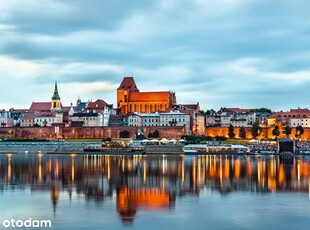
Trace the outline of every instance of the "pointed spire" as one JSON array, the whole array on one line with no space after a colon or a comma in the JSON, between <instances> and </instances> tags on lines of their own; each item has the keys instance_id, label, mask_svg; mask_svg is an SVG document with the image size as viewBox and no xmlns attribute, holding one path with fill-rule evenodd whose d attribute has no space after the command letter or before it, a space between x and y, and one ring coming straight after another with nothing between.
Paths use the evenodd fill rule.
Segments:
<instances>
[{"instance_id":1,"label":"pointed spire","mask_svg":"<svg viewBox=\"0 0 310 230\"><path fill-rule=\"evenodd\" d=\"M52 98L52 100L60 100L59 93L58 95L58 90L57 81L55 81L55 85L54 94Z\"/></svg>"}]
</instances>

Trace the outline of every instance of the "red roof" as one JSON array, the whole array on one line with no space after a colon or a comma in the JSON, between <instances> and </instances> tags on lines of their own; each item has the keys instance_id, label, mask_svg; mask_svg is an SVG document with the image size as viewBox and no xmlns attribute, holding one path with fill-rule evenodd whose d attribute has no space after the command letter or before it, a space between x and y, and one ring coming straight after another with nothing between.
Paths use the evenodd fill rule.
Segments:
<instances>
[{"instance_id":1,"label":"red roof","mask_svg":"<svg viewBox=\"0 0 310 230\"><path fill-rule=\"evenodd\" d=\"M29 110L29 111L34 112L36 111L37 112L49 110L51 110L51 102L33 102Z\"/></svg>"},{"instance_id":2,"label":"red roof","mask_svg":"<svg viewBox=\"0 0 310 230\"><path fill-rule=\"evenodd\" d=\"M250 110L252 109L248 109L234 108L227 108L229 109L236 113L244 113L252 111Z\"/></svg>"},{"instance_id":3,"label":"red roof","mask_svg":"<svg viewBox=\"0 0 310 230\"><path fill-rule=\"evenodd\" d=\"M85 109L96 110L102 109L106 106L108 106L108 102L107 104L104 100L98 99L94 102L89 102L87 108Z\"/></svg>"},{"instance_id":4,"label":"red roof","mask_svg":"<svg viewBox=\"0 0 310 230\"><path fill-rule=\"evenodd\" d=\"M131 91L134 91L139 92L139 89L137 87L133 77L124 77L123 81L122 82L117 90L123 90L127 89Z\"/></svg>"},{"instance_id":5,"label":"red roof","mask_svg":"<svg viewBox=\"0 0 310 230\"><path fill-rule=\"evenodd\" d=\"M290 111L284 112L282 111L273 113L270 117L273 118L282 118L280 117L298 118L300 117L301 118L309 117L310 115L310 110L306 109L291 109Z\"/></svg>"},{"instance_id":6,"label":"red roof","mask_svg":"<svg viewBox=\"0 0 310 230\"><path fill-rule=\"evenodd\" d=\"M240 113L246 113L251 111L251 109L247 109L233 108L228 108L224 107L223 109L222 107L218 113L224 113L224 112L229 114Z\"/></svg>"},{"instance_id":7,"label":"red roof","mask_svg":"<svg viewBox=\"0 0 310 230\"><path fill-rule=\"evenodd\" d=\"M197 110L195 111L200 111L200 107L199 103L195 104L182 104L183 106L184 107L188 109Z\"/></svg>"},{"instance_id":8,"label":"red roof","mask_svg":"<svg viewBox=\"0 0 310 230\"><path fill-rule=\"evenodd\" d=\"M51 112L53 111L49 112L44 112L36 113L35 112L34 117L56 117L56 112Z\"/></svg>"},{"instance_id":9,"label":"red roof","mask_svg":"<svg viewBox=\"0 0 310 230\"><path fill-rule=\"evenodd\" d=\"M27 120L33 120L35 116L34 117L34 113L26 113L22 115L22 119L27 119L25 120L29 119Z\"/></svg>"},{"instance_id":10,"label":"red roof","mask_svg":"<svg viewBox=\"0 0 310 230\"><path fill-rule=\"evenodd\" d=\"M69 111L71 108L71 106L63 106L62 109L64 111ZM73 110L75 111L77 107L78 106L72 106Z\"/></svg>"},{"instance_id":11,"label":"red roof","mask_svg":"<svg viewBox=\"0 0 310 230\"><path fill-rule=\"evenodd\" d=\"M170 92L168 91L161 91L157 92L134 92L130 93L129 98L128 100L131 102L146 102L157 101L168 102L170 97Z\"/></svg>"}]
</instances>

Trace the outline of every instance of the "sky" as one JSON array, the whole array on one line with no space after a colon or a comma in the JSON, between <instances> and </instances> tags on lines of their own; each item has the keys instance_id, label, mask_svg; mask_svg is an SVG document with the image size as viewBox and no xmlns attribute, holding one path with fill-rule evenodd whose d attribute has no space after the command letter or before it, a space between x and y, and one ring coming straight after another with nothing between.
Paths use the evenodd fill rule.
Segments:
<instances>
[{"instance_id":1,"label":"sky","mask_svg":"<svg viewBox=\"0 0 310 230\"><path fill-rule=\"evenodd\" d=\"M148 0L0 0L0 108L29 108L32 101L50 101L53 94L54 83L57 79L59 92L63 105L75 104L80 95L82 101L101 99L116 106L116 90L124 76L133 76L140 91L155 91L170 90L176 92L177 102L183 104L199 102L202 110L230 107L250 108L267 107L276 110L287 110L291 108L310 108L310 3L305 0Z\"/></svg>"}]
</instances>

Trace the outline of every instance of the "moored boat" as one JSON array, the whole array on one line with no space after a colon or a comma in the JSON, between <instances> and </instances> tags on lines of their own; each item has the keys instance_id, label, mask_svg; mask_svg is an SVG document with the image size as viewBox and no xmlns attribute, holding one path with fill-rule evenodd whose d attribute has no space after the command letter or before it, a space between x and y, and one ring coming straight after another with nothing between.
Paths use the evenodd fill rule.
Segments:
<instances>
[{"instance_id":1,"label":"moored boat","mask_svg":"<svg viewBox=\"0 0 310 230\"><path fill-rule=\"evenodd\" d=\"M213 145L203 144L188 144L190 145L186 145L183 147L183 151L185 155L198 155L203 154L208 155L206 154L225 155L242 155L250 153L250 149L246 146L242 145L224 144Z\"/></svg>"},{"instance_id":2,"label":"moored boat","mask_svg":"<svg viewBox=\"0 0 310 230\"><path fill-rule=\"evenodd\" d=\"M141 145L133 144L127 144L129 145L119 143L119 142L110 141L108 142L103 142L100 144L92 144L84 146L84 154L96 154L115 155L131 155L144 154L145 152L145 147Z\"/></svg>"}]
</instances>

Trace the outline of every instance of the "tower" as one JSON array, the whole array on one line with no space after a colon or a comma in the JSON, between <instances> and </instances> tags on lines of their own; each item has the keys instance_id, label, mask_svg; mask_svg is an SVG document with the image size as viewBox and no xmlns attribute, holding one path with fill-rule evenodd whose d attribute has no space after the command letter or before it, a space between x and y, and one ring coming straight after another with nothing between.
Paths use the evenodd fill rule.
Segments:
<instances>
[{"instance_id":1,"label":"tower","mask_svg":"<svg viewBox=\"0 0 310 230\"><path fill-rule=\"evenodd\" d=\"M51 106L51 110L61 110L61 102L58 91L57 82L56 80L55 84L54 93L52 97Z\"/></svg>"},{"instance_id":2,"label":"tower","mask_svg":"<svg viewBox=\"0 0 310 230\"><path fill-rule=\"evenodd\" d=\"M127 108L130 95L131 92L139 92L139 90L137 87L133 77L124 77L123 81L122 82L117 90L117 108L120 108L123 114L127 114L127 113L128 108Z\"/></svg>"}]
</instances>

